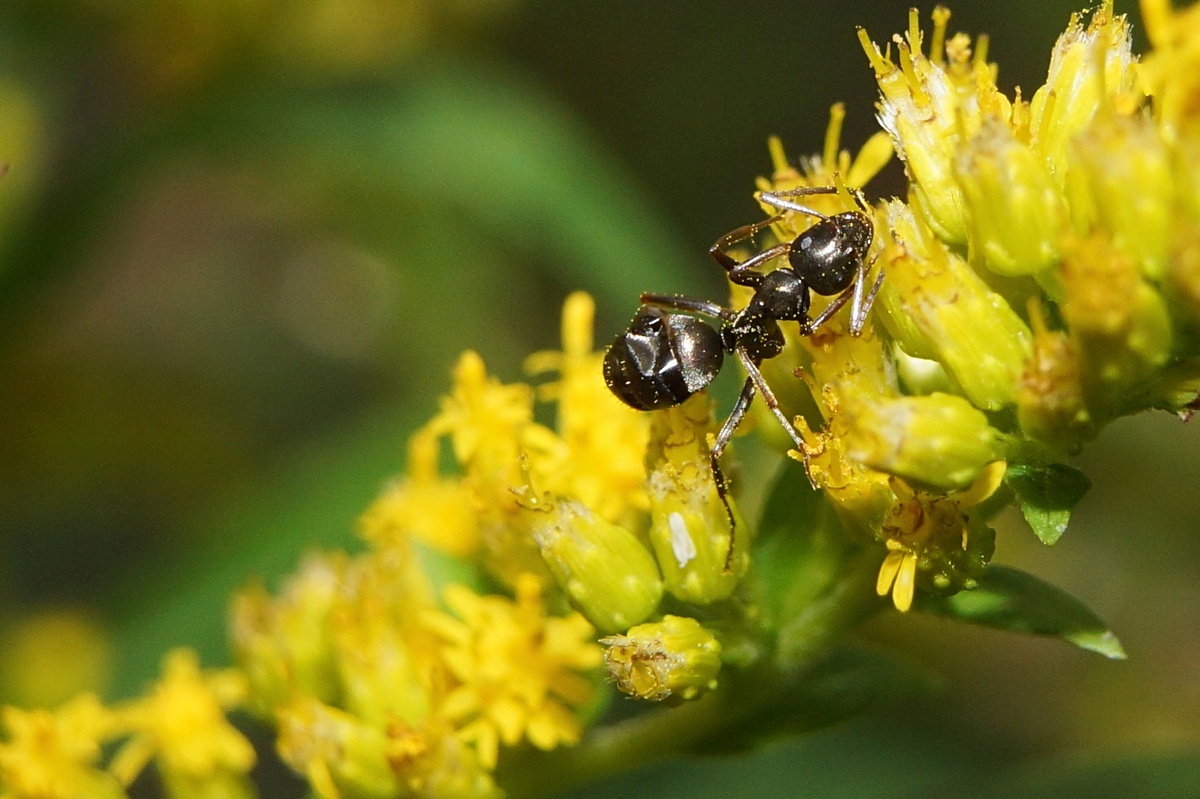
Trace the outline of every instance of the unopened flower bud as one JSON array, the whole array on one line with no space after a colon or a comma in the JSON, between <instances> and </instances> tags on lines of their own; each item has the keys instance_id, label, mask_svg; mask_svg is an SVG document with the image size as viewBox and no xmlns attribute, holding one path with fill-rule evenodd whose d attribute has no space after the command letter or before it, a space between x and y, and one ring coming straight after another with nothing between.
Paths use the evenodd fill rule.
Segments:
<instances>
[{"instance_id":1,"label":"unopened flower bud","mask_svg":"<svg viewBox=\"0 0 1200 799\"><path fill-rule=\"evenodd\" d=\"M1094 12L1086 30L1078 16L1073 17L1070 27L1059 37L1054 48L1046 82L1035 94L1030 103L1030 144L1045 157L1057 179L1062 182L1068 172L1068 145L1092 120L1101 109L1111 106L1114 99L1131 94L1136 83L1137 60L1132 53L1129 27L1124 15L1114 15L1110 2Z\"/></svg>"},{"instance_id":2,"label":"unopened flower bud","mask_svg":"<svg viewBox=\"0 0 1200 799\"><path fill-rule=\"evenodd\" d=\"M997 459L1000 446L997 433L989 424L986 416L962 397L947 394L935 393L925 396L896 398L856 404L845 411L850 416L846 442L848 454L871 468L907 478L922 485L946 489L964 488L974 480L986 464Z\"/></svg>"},{"instance_id":3,"label":"unopened flower bud","mask_svg":"<svg viewBox=\"0 0 1200 799\"><path fill-rule=\"evenodd\" d=\"M523 511L546 565L572 604L601 632L613 632L625 629L644 620L656 610L662 594L663 584L653 557L641 541L625 528L607 521L580 503L570 500L541 499L533 503L526 498L522 500Z\"/></svg>"},{"instance_id":4,"label":"unopened flower bud","mask_svg":"<svg viewBox=\"0 0 1200 799\"><path fill-rule=\"evenodd\" d=\"M665 410L655 415L651 436L650 469L647 485L651 516L649 536L667 591L683 601L705 604L729 597L746 567L749 529L737 513L732 497L726 496L729 510L719 495L713 474L707 438L709 423L707 398L697 397L678 407ZM731 530L729 517L732 510L736 523Z\"/></svg>"},{"instance_id":5,"label":"unopened flower bud","mask_svg":"<svg viewBox=\"0 0 1200 799\"><path fill-rule=\"evenodd\" d=\"M1094 409L1115 407L1126 390L1167 361L1172 341L1170 320L1164 300L1155 288L1145 280L1133 260L1115 247L1112 241L1101 233L1072 243L1066 252L1062 273L1065 296L1062 311L1073 338L1078 344L1084 369L1082 379L1088 406Z\"/></svg>"},{"instance_id":6,"label":"unopened flower bud","mask_svg":"<svg viewBox=\"0 0 1200 799\"><path fill-rule=\"evenodd\" d=\"M250 683L251 710L266 718L273 718L277 707L298 691L329 702L337 696L339 682L333 652L330 616L337 600L346 565L345 558L315 555L306 559L300 571L287 582L279 598L273 600L261 586L250 586L233 597L230 626L231 644L236 658Z\"/></svg>"},{"instance_id":7,"label":"unopened flower bud","mask_svg":"<svg viewBox=\"0 0 1200 799\"><path fill-rule=\"evenodd\" d=\"M1017 383L1030 348L1029 329L1001 295L992 290L961 258L947 250L941 242L933 238L907 207L895 201L886 207L890 240L884 253L886 277L877 304L885 325L908 354L939 361L975 405L986 410L997 410L1015 401Z\"/></svg>"},{"instance_id":8,"label":"unopened flower bud","mask_svg":"<svg viewBox=\"0 0 1200 799\"><path fill-rule=\"evenodd\" d=\"M992 271L1005 275L1030 275L1040 272L1057 262L1059 238L1068 219L1060 189L1047 169L1044 158L1016 139L1010 125L996 117L989 117L978 132L963 144L955 157L955 171L967 206L972 245Z\"/></svg>"},{"instance_id":9,"label":"unopened flower bud","mask_svg":"<svg viewBox=\"0 0 1200 799\"><path fill-rule=\"evenodd\" d=\"M1093 419L1084 402L1078 349L1065 332L1048 330L1039 307L1035 303L1030 314L1034 337L1032 354L1020 381L1017 406L1019 423L1024 433L1063 452L1073 452L1082 440L1090 435Z\"/></svg>"},{"instance_id":10,"label":"unopened flower bud","mask_svg":"<svg viewBox=\"0 0 1200 799\"><path fill-rule=\"evenodd\" d=\"M1175 216L1174 167L1160 134L1150 119L1142 117L1130 118L1108 113L1097 120L1073 140L1071 174L1086 184L1086 194L1073 199L1073 205L1093 211L1097 218L1088 222L1098 222L1112 235L1113 245L1131 259L1148 280L1158 280L1164 275L1172 239L1172 222Z\"/></svg>"},{"instance_id":11,"label":"unopened flower bud","mask_svg":"<svg viewBox=\"0 0 1200 799\"><path fill-rule=\"evenodd\" d=\"M621 691L635 698L659 701L675 698L688 701L716 687L716 677L721 665L721 646L715 637L693 618L668 615L659 622L643 624L632 628L625 634L607 637L601 641L606 647L605 660L609 673Z\"/></svg>"},{"instance_id":12,"label":"unopened flower bud","mask_svg":"<svg viewBox=\"0 0 1200 799\"><path fill-rule=\"evenodd\" d=\"M277 719L279 733L277 746L280 756L293 770L308 777L315 795L362 799L401 795L404 788L388 763L389 742L383 729L365 723L350 713L321 703L309 697L299 697L292 703L280 709Z\"/></svg>"}]
</instances>

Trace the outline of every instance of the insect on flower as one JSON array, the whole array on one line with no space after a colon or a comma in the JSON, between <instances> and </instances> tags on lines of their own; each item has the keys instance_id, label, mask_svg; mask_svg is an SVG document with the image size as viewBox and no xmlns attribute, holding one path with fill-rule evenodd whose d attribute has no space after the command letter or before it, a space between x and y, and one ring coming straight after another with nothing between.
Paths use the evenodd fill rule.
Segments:
<instances>
[{"instance_id":1,"label":"insect on flower","mask_svg":"<svg viewBox=\"0 0 1200 799\"><path fill-rule=\"evenodd\" d=\"M748 375L739 397L710 448L710 462L716 488L730 522L730 545L726 560L727 569L733 552L734 516L728 500L728 486L719 465L720 457L758 392L801 452L804 444L759 371L759 364L780 354L785 343L778 322L796 321L803 335L811 335L847 302L851 304L850 333L858 336L881 284L882 272L868 291L864 290L871 264L866 259L875 232L864 199L857 190L854 197L862 209L828 216L790 199L806 195L836 194L836 187L805 187L759 195L761 200L781 211L762 221L737 228L718 239L709 249L710 256L726 271L731 282L751 288L755 292L745 307L737 311L695 297L646 293L640 296L641 305L627 329L616 337L604 357L603 372L606 384L615 396L634 409L648 411L674 407L708 386L720 371L726 353L734 353ZM758 232L781 220L788 211L801 213L819 220L792 240L775 244L740 262L725 251L731 245L754 237ZM810 291L836 298L814 319L809 319ZM764 273L759 267L785 255L789 264ZM719 329L692 314L720 321Z\"/></svg>"}]
</instances>

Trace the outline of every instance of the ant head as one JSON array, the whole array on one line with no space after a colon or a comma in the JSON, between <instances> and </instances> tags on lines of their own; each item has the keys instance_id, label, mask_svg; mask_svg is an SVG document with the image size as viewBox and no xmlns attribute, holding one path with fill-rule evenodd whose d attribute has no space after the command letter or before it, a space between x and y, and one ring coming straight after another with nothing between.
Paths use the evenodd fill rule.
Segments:
<instances>
[{"instance_id":1,"label":"ant head","mask_svg":"<svg viewBox=\"0 0 1200 799\"><path fill-rule=\"evenodd\" d=\"M870 216L863 212L852 211L839 214L834 217L849 247L855 250L859 258L865 258L872 242L874 235L874 228Z\"/></svg>"},{"instance_id":2,"label":"ant head","mask_svg":"<svg viewBox=\"0 0 1200 799\"><path fill-rule=\"evenodd\" d=\"M869 217L860 212L845 212L821 220L798 236L789 247L788 258L790 266L811 290L823 296L838 294L852 285L867 254L873 237L873 228Z\"/></svg>"}]
</instances>

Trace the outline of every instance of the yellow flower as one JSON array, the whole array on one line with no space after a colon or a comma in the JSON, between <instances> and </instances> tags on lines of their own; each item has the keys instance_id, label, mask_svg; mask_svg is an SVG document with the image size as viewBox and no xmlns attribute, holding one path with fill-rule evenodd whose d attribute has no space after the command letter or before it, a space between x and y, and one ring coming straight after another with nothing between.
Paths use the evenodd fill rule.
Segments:
<instances>
[{"instance_id":1,"label":"yellow flower","mask_svg":"<svg viewBox=\"0 0 1200 799\"><path fill-rule=\"evenodd\" d=\"M530 535L520 522L520 510L512 491L530 482L529 471L547 461L545 453L561 445L554 433L533 421L533 390L525 384L504 384L488 375L483 361L475 352L467 352L460 359L454 371L454 386L450 394L442 399L441 410L418 435L449 436L457 460L464 471L462 483L469 493L470 506L475 512L485 565L491 573L507 585L512 585L520 574L529 572L548 575ZM542 475L535 470L540 485Z\"/></svg>"},{"instance_id":2,"label":"yellow flower","mask_svg":"<svg viewBox=\"0 0 1200 799\"><path fill-rule=\"evenodd\" d=\"M1001 483L1006 469L1003 460L989 465L969 488L962 492L945 496L914 489L900 478L893 478L891 484L897 499L888 512L881 529L888 552L879 570L876 589L880 597L891 592L894 605L902 613L912 608L918 569L928 572L935 588L956 590L972 587L976 578L991 556L991 531L980 525L973 525L967 511L992 495Z\"/></svg>"},{"instance_id":3,"label":"yellow flower","mask_svg":"<svg viewBox=\"0 0 1200 799\"><path fill-rule=\"evenodd\" d=\"M478 518L471 491L461 479L445 479L438 473L439 439L427 427L413 435L408 442L407 476L386 489L364 513L360 520L360 531L364 537L379 546L407 546L407 540L411 536L441 551L460 557L471 557L479 548Z\"/></svg>"},{"instance_id":4,"label":"yellow flower","mask_svg":"<svg viewBox=\"0 0 1200 799\"><path fill-rule=\"evenodd\" d=\"M986 113L1006 117L1011 114L1011 104L995 89L993 69L986 63L986 41L980 41L973 55L968 41L955 38L948 49L954 56L948 64L943 63L940 47L950 14L942 8L934 14L935 32L928 58L922 51L923 41L915 10L910 15L910 26L905 38L895 37L899 64L878 49L863 29L859 30L859 40L875 72L881 93L879 122L890 135L901 159L905 162L913 204L923 210L927 222L942 240L954 244L965 244L968 234L963 196L954 176L954 158L959 144L977 131Z\"/></svg>"},{"instance_id":5,"label":"yellow flower","mask_svg":"<svg viewBox=\"0 0 1200 799\"><path fill-rule=\"evenodd\" d=\"M526 369L534 374L557 370L560 380L539 387L539 397L556 401L556 429L562 443L544 463L533 465L533 471L543 477L538 486L554 494L574 498L613 523L628 524L646 507L644 455L649 427L647 415L624 406L608 389L602 377L603 352L593 351L594 300L583 292L574 292L565 302L562 320L562 352L538 352L526 359Z\"/></svg>"},{"instance_id":6,"label":"yellow flower","mask_svg":"<svg viewBox=\"0 0 1200 799\"><path fill-rule=\"evenodd\" d=\"M385 799L399 795L402 786L389 760L389 740L384 730L364 722L353 715L302 695L280 709L278 717L278 748L281 758L295 771L305 776L314 793L323 799Z\"/></svg>"},{"instance_id":7,"label":"yellow flower","mask_svg":"<svg viewBox=\"0 0 1200 799\"><path fill-rule=\"evenodd\" d=\"M488 376L483 360L477 353L469 351L462 355L454 371L454 389L442 401L440 411L426 427L433 436L449 435L458 462L468 469L473 480L490 484L515 485L518 481L522 438L532 421L533 391L523 384L505 385Z\"/></svg>"},{"instance_id":8,"label":"yellow flower","mask_svg":"<svg viewBox=\"0 0 1200 799\"><path fill-rule=\"evenodd\" d=\"M516 601L499 596L479 596L463 586L451 585L445 589L445 600L452 613L429 613L425 621L445 644L443 659L454 683L436 712L459 727L459 736L475 745L480 762L489 770L496 765L500 743L511 747L525 739L543 751L578 741L582 727L574 712L592 699L593 685L581 672L591 671L601 663L601 649L592 641L593 629L582 616L573 613L564 617L548 616L542 604L539 580L529 574L518 578Z\"/></svg>"},{"instance_id":9,"label":"yellow flower","mask_svg":"<svg viewBox=\"0 0 1200 799\"><path fill-rule=\"evenodd\" d=\"M350 565L331 616L334 655L339 681L338 704L365 721L381 728L392 719L416 724L426 719L432 710L435 672L439 666L437 642L420 621L422 614L434 606L429 582L412 550L386 548L362 555Z\"/></svg>"},{"instance_id":10,"label":"yellow flower","mask_svg":"<svg viewBox=\"0 0 1200 799\"><path fill-rule=\"evenodd\" d=\"M261 585L254 585L235 594L230 615L230 639L234 654L250 685L249 709L269 720L273 718L277 707L290 699L296 693L304 693L329 702L340 693L332 641L330 617L340 597L348 560L345 556L310 555L285 583L279 597L272 598Z\"/></svg>"},{"instance_id":11,"label":"yellow flower","mask_svg":"<svg viewBox=\"0 0 1200 799\"><path fill-rule=\"evenodd\" d=\"M41 710L24 711L13 707L4 707L2 714L7 739L0 744L0 798L5 799L116 799L126 795L116 777L95 767L101 756L101 746L107 739L121 731L118 719L91 694L83 694L52 712Z\"/></svg>"},{"instance_id":12,"label":"yellow flower","mask_svg":"<svg viewBox=\"0 0 1200 799\"><path fill-rule=\"evenodd\" d=\"M226 720L225 711L243 705L247 688L244 677L236 671L201 673L196 653L187 649L176 649L164 657L162 677L147 695L119 709L121 716L135 733L114 755L110 768L127 785L151 759L155 760L169 794L184 799L209 796L248 797L256 795L247 775L256 760L252 745Z\"/></svg>"}]
</instances>

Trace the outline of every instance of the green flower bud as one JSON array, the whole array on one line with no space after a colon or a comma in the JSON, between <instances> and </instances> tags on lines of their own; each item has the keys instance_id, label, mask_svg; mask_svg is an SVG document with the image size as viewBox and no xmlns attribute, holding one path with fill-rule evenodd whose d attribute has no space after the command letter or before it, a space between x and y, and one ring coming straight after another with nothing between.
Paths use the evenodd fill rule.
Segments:
<instances>
[{"instance_id":1,"label":"green flower bud","mask_svg":"<svg viewBox=\"0 0 1200 799\"><path fill-rule=\"evenodd\" d=\"M874 469L901 476L925 486L947 489L963 488L971 484L986 464L998 458L1000 449L998 434L989 424L986 416L962 397L939 393L926 396L876 400L859 403L845 410L849 426L846 436L846 448L851 457Z\"/></svg>"},{"instance_id":2,"label":"green flower bud","mask_svg":"<svg viewBox=\"0 0 1200 799\"><path fill-rule=\"evenodd\" d=\"M1078 16L1073 17L1071 24L1059 38L1053 51L1046 83L1033 96L1029 110L1031 147L1045 157L1054 175L1062 182L1067 172L1069 144L1093 119L1100 109L1108 107L1115 98L1130 94L1136 84L1137 59L1132 54L1129 27L1124 15L1114 15L1110 4L1094 11L1086 30Z\"/></svg>"},{"instance_id":3,"label":"green flower bud","mask_svg":"<svg viewBox=\"0 0 1200 799\"><path fill-rule=\"evenodd\" d=\"M579 502L568 500L530 502L526 499L522 504L526 519L547 566L573 606L601 632L613 632L625 629L646 619L656 610L662 595L663 585L654 559L643 543L630 531L604 519Z\"/></svg>"},{"instance_id":4,"label":"green flower bud","mask_svg":"<svg viewBox=\"0 0 1200 799\"><path fill-rule=\"evenodd\" d=\"M1055 264L1058 259L1058 240L1065 226L1067 216L1063 198L1042 157L1017 140L1010 126L999 118L989 117L978 132L960 147L955 158L955 171L967 207L971 246L990 270L1009 276L1035 274Z\"/></svg>"},{"instance_id":5,"label":"green flower bud","mask_svg":"<svg viewBox=\"0 0 1200 799\"><path fill-rule=\"evenodd\" d=\"M1087 185L1087 194L1072 205L1093 211L1103 228L1110 232L1115 247L1133 260L1147 280L1158 280L1165 274L1172 238L1172 220L1176 217L1173 167L1164 142L1150 118L1137 117L1131 118L1108 113L1073 140L1072 175Z\"/></svg>"},{"instance_id":6,"label":"green flower bud","mask_svg":"<svg viewBox=\"0 0 1200 799\"><path fill-rule=\"evenodd\" d=\"M1064 453L1074 452L1093 428L1092 417L1086 406L1083 395L1078 350L1065 332L1047 330L1039 305L1034 304L1031 319L1034 336L1033 351L1021 379L1018 395L1018 420L1024 433Z\"/></svg>"},{"instance_id":7,"label":"green flower bud","mask_svg":"<svg viewBox=\"0 0 1200 799\"><path fill-rule=\"evenodd\" d=\"M667 463L651 472L647 483L651 506L650 541L658 561L666 588L672 595L684 601L705 604L726 598L732 593L747 565L748 526L735 511L736 531L731 531L727 512L717 493L709 462L707 458L678 465Z\"/></svg>"},{"instance_id":8,"label":"green flower bud","mask_svg":"<svg viewBox=\"0 0 1200 799\"><path fill-rule=\"evenodd\" d=\"M605 638L600 642L606 645L605 660L609 673L619 690L635 698L659 701L670 699L690 700L716 687L716 677L721 665L721 645L714 636L693 618L667 615L660 622L637 625L624 634Z\"/></svg>"},{"instance_id":9,"label":"green flower bud","mask_svg":"<svg viewBox=\"0 0 1200 799\"><path fill-rule=\"evenodd\" d=\"M651 514L649 536L667 591L683 601L705 604L728 597L737 586L739 576L747 567L748 526L738 516L735 532L730 529L729 514L717 491L709 457L708 431L710 423L709 404L706 397L698 396L681 405L655 414L648 456L650 465L647 487ZM731 508L735 508L732 497L727 497Z\"/></svg>"},{"instance_id":10,"label":"green flower bud","mask_svg":"<svg viewBox=\"0 0 1200 799\"><path fill-rule=\"evenodd\" d=\"M1100 233L1073 243L1066 252L1062 273L1065 295L1062 310L1073 340L1079 348L1085 397L1089 408L1117 412L1124 392L1165 363L1169 355L1172 338L1170 321L1164 300L1144 278L1131 258L1116 248L1111 240Z\"/></svg>"},{"instance_id":11,"label":"green flower bud","mask_svg":"<svg viewBox=\"0 0 1200 799\"><path fill-rule=\"evenodd\" d=\"M938 360L970 400L981 409L995 410L1015 402L1017 385L1030 347L1030 330L1005 300L990 288L963 260L949 251L921 225L908 207L893 201L886 209L890 240L884 253L886 274L877 305L886 327L909 355Z\"/></svg>"}]
</instances>

